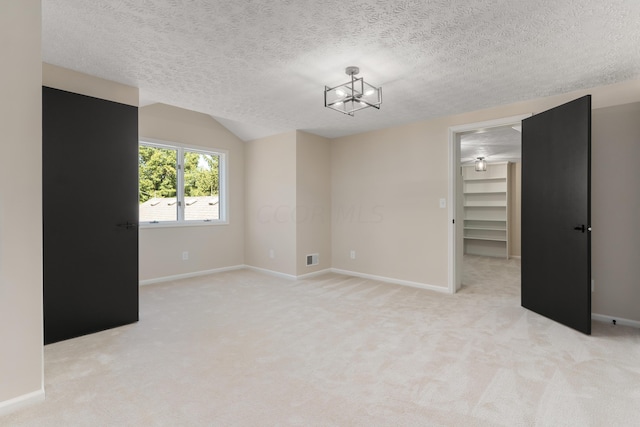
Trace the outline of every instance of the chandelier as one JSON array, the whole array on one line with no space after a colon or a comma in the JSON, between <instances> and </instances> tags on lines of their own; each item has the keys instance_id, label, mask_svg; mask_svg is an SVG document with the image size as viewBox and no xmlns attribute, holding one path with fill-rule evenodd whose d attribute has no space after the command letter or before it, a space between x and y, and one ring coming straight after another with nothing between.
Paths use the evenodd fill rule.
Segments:
<instances>
[{"instance_id":1,"label":"chandelier","mask_svg":"<svg viewBox=\"0 0 640 427\"><path fill-rule=\"evenodd\" d=\"M379 109L382 101L381 88L377 88L366 82L361 78L354 77L359 73L359 67L351 66L345 69L345 73L351 77L351 80L347 82L334 87L325 86L324 95L325 103L325 107L327 107L348 115L353 116L356 111L371 107Z\"/></svg>"}]
</instances>

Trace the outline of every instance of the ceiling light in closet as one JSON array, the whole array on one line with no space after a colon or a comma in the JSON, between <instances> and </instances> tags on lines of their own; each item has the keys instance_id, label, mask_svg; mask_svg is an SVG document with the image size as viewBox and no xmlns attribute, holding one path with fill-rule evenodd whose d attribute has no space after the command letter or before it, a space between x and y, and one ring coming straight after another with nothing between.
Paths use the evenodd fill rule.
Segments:
<instances>
[{"instance_id":1,"label":"ceiling light in closet","mask_svg":"<svg viewBox=\"0 0 640 427\"><path fill-rule=\"evenodd\" d=\"M475 171L481 172L487 170L487 163L484 157L478 157L475 161Z\"/></svg>"}]
</instances>

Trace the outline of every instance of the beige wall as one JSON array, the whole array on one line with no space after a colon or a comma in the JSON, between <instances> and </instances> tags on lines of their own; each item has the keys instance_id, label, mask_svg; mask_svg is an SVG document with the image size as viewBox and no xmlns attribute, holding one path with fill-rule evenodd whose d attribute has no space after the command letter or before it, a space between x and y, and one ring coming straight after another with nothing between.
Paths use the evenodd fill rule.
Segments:
<instances>
[{"instance_id":1,"label":"beige wall","mask_svg":"<svg viewBox=\"0 0 640 427\"><path fill-rule=\"evenodd\" d=\"M58 89L80 94L134 106L138 106L139 90L136 88L82 73L50 64L46 63L42 63L42 85Z\"/></svg>"},{"instance_id":2,"label":"beige wall","mask_svg":"<svg viewBox=\"0 0 640 427\"><path fill-rule=\"evenodd\" d=\"M510 256L521 257L521 162L510 163L510 196L509 204L510 208L509 229L509 248Z\"/></svg>"},{"instance_id":3,"label":"beige wall","mask_svg":"<svg viewBox=\"0 0 640 427\"><path fill-rule=\"evenodd\" d=\"M295 131L247 142L245 146L246 193L246 225L245 256L247 265L291 276L298 276L323 270L331 267L331 145L330 140L300 131ZM319 253L319 265L306 267L306 255Z\"/></svg>"},{"instance_id":4,"label":"beige wall","mask_svg":"<svg viewBox=\"0 0 640 427\"><path fill-rule=\"evenodd\" d=\"M245 226L245 260L248 265L293 276L297 275L296 228L295 216L296 198L296 131L286 133L256 140L245 143ZM272 249L273 258L269 256Z\"/></svg>"},{"instance_id":5,"label":"beige wall","mask_svg":"<svg viewBox=\"0 0 640 427\"><path fill-rule=\"evenodd\" d=\"M222 149L227 151L228 224L223 225L153 228L141 228L139 235L139 262L140 280L144 281L175 276L192 274L216 269L244 265L244 145L239 139L210 116L204 114L162 104L154 104L139 109L139 137L210 148ZM189 251L189 260L182 260L182 251Z\"/></svg>"},{"instance_id":6,"label":"beige wall","mask_svg":"<svg viewBox=\"0 0 640 427\"><path fill-rule=\"evenodd\" d=\"M298 131L296 149L296 253L297 275L302 275L326 269L331 268L331 143L329 139ZM306 255L314 253L319 253L319 264L315 266L306 266Z\"/></svg>"},{"instance_id":7,"label":"beige wall","mask_svg":"<svg viewBox=\"0 0 640 427\"><path fill-rule=\"evenodd\" d=\"M448 186L448 126L444 120L435 120L335 139L332 144L332 246L333 268L436 286L447 287L447 209L439 209L439 198L447 198ZM350 259L350 250L356 251L356 259Z\"/></svg>"},{"instance_id":8,"label":"beige wall","mask_svg":"<svg viewBox=\"0 0 640 427\"><path fill-rule=\"evenodd\" d=\"M333 212L332 245L333 267L368 274L377 275L443 287L447 286L448 274L447 253L449 220L446 209L438 209L438 199L448 195L448 127L486 121L530 113L540 112L589 93L593 95L593 107L598 108L640 101L640 81L631 81L614 85L585 90L416 123L335 139L332 143L332 208ZM348 256L351 249L356 250L357 258L351 261ZM600 296L594 296L594 306L598 306ZM599 196L594 194L593 203L599 204ZM640 320L640 312L631 319ZM601 256L614 257L618 255L607 254Z\"/></svg>"},{"instance_id":9,"label":"beige wall","mask_svg":"<svg viewBox=\"0 0 640 427\"><path fill-rule=\"evenodd\" d=\"M0 343L0 415L31 399L43 398L42 247L41 123L41 7L40 0L0 1L0 55L2 59L0 70L0 132L3 152L0 156Z\"/></svg>"},{"instance_id":10,"label":"beige wall","mask_svg":"<svg viewBox=\"0 0 640 427\"><path fill-rule=\"evenodd\" d=\"M640 156L640 102L620 106L593 110L592 120L592 278L594 279L593 312L612 317L617 317L640 321L640 228L638 224L640 217L640 170L638 163Z\"/></svg>"}]
</instances>

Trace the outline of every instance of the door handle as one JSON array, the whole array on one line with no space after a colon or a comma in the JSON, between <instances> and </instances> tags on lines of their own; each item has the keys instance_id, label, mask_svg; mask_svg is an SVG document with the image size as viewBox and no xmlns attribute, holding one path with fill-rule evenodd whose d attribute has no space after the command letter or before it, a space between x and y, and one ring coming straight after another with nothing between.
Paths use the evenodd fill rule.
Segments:
<instances>
[{"instance_id":1,"label":"door handle","mask_svg":"<svg viewBox=\"0 0 640 427\"><path fill-rule=\"evenodd\" d=\"M580 224L582 225L576 226L575 225L574 230L581 231L583 233L585 232L586 228L584 224Z\"/></svg>"},{"instance_id":2,"label":"door handle","mask_svg":"<svg viewBox=\"0 0 640 427\"><path fill-rule=\"evenodd\" d=\"M124 228L128 230L131 229L136 228L138 225L139 224L135 223L127 221L126 223L122 224L117 224L118 227Z\"/></svg>"}]
</instances>

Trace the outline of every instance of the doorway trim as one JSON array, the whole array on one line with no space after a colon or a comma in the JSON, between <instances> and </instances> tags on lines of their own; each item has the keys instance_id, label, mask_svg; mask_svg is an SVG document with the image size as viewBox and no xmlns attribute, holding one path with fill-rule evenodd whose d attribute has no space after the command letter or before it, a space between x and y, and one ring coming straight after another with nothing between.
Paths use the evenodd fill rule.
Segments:
<instances>
[{"instance_id":1,"label":"doorway trim","mask_svg":"<svg viewBox=\"0 0 640 427\"><path fill-rule=\"evenodd\" d=\"M460 166L460 140L459 135L463 133L480 130L511 125L521 124L522 120L532 116L532 112L524 114L486 121L453 126L449 127L448 132L449 178L448 181L448 193L449 204L448 213L449 217L448 238L449 243L448 252L448 292L453 295L459 290L461 283L461 276L457 271L459 261L457 256L458 244L457 245L458 234L456 229L458 224L455 223L459 195L457 190L458 186Z\"/></svg>"}]
</instances>

